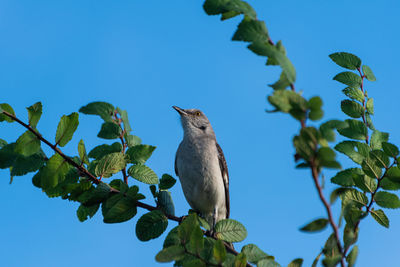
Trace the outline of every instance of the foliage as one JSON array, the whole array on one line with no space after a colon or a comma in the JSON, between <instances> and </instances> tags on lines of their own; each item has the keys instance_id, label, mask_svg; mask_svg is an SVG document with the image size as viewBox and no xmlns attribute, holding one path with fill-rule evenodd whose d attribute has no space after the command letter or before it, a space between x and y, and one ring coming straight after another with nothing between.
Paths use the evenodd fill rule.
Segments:
<instances>
[{"instance_id":1,"label":"foliage","mask_svg":"<svg viewBox=\"0 0 400 267\"><path fill-rule=\"evenodd\" d=\"M236 251L231 243L244 241L248 230L239 222L232 219L220 220L213 230L202 217L193 212L186 217L176 217L173 200L169 190L176 184L176 179L167 173L160 177L146 164L156 147L140 143L141 139L133 134L126 111L105 102L92 102L78 110L84 114L99 116L103 121L97 137L115 142L111 144L101 144L87 151L83 139L79 142L75 156L67 156L60 149L70 142L79 124L79 114L75 112L61 117L56 131L54 144L42 137L37 127L42 115L42 104L38 102L27 108L29 120L27 124L19 119L10 105L6 103L0 104L0 122L19 123L27 130L11 144L0 138L0 169L10 169L10 177L34 173L32 183L50 197L56 197L80 203L76 216L82 222L94 216L100 209L105 223L118 223L130 220L136 216L138 207L149 211L137 220L135 233L138 239L145 242L160 237L167 228L169 220L180 222L166 236L162 250L154 258L159 262L175 262L174 266L248 266L252 264L259 266L280 266L271 255L267 254L254 244L246 244L240 251ZM267 99L273 109L267 112L280 112L288 114L299 122L300 129L293 139L297 168L307 168L311 170L313 182L326 211L326 217L315 219L299 229L304 232L317 232L329 228L333 230L312 266L316 266L320 260L324 266L354 266L358 253L357 240L361 221L369 215L380 225L389 228L389 220L383 209L400 209L400 198L391 191L400 190L399 148L389 141L389 134L376 129L371 121L374 114L374 99L368 96L364 81L375 81L376 77L370 67L362 63L361 59L350 53L340 52L329 55L333 62L347 70L337 74L333 79L344 85L343 93L346 97L339 107L348 118L344 120L328 120L316 125L324 116L322 98L315 96L307 99L295 90L296 72L281 41L274 43L271 39L265 23L257 19L256 11L247 3L240 0L206 0L203 6L207 15L221 15L221 20L226 20L239 15L243 16L231 40L247 42L249 50L260 56L266 57L266 65L280 66L281 70L279 80L269 86L274 89ZM324 169L340 169L329 181L339 186L330 194L330 204L323 194L321 177ZM344 220L344 224L337 225L330 208L337 199L341 200L340 222ZM357 165L344 169L335 157L337 151L353 161ZM156 204L152 206L140 201L146 198L140 191L148 185ZM47 156L42 149L43 142L53 150L55 154ZM303 260L297 257L288 266L293 267L302 266ZM336 131L342 136L342 141L334 145ZM128 186L129 177L133 178L134 185ZM340 225L344 227L340 236ZM115 176L122 173L122 179Z\"/></svg>"}]
</instances>

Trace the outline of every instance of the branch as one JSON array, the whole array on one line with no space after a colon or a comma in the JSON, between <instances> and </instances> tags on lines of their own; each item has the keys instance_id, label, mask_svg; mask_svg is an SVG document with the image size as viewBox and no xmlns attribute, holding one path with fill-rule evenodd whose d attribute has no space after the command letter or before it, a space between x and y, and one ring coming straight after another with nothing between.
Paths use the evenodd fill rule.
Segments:
<instances>
[{"instance_id":1,"label":"branch","mask_svg":"<svg viewBox=\"0 0 400 267\"><path fill-rule=\"evenodd\" d=\"M41 141L47 145L51 148L57 153L67 162L71 165L78 169L80 173L87 177L90 181L97 185L103 182L81 165L80 165L75 162L70 158L64 154L61 150L44 138L36 131L29 125L25 123L9 112L3 111L2 113L15 121L24 127L31 132ZM143 208L149 211L160 210L158 207L152 206L142 202L138 201L136 203L137 207ZM181 223L184 217L179 217L172 215L163 213L170 220L175 221ZM228 252L236 256L240 253L233 248L226 244L225 243L225 247ZM120 191L112 187L110 187L111 192L116 193L120 193ZM205 235L212 238L217 239L206 231ZM247 263L247 267L253 266Z\"/></svg>"}]
</instances>

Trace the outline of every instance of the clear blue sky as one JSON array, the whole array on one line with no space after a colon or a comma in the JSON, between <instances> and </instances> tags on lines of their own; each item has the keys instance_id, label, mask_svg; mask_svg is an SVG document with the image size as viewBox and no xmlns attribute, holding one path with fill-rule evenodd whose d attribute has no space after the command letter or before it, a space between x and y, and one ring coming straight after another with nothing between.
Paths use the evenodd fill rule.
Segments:
<instances>
[{"instance_id":1,"label":"clear blue sky","mask_svg":"<svg viewBox=\"0 0 400 267\"><path fill-rule=\"evenodd\" d=\"M310 266L331 230L316 234L305 234L298 231L299 226L325 214L307 171L294 170L292 138L300 125L285 115L265 113L267 95L272 90L266 86L278 78L279 68L264 66L265 61L245 48L245 44L229 41L240 18L222 22L203 13L202 1L28 1L4 0L0 3L0 101L11 104L20 118L27 119L25 108L39 100L44 104L44 113L38 127L45 137L53 141L60 116L76 111L90 101L103 100L127 110L135 134L140 136L144 143L158 146L148 164L159 174L173 173L174 154L182 136L177 113L170 106L175 105L185 108L200 108L206 113L212 123L227 159L231 180L231 217L240 221L249 229L246 243L256 243L285 267L295 257L305 257L305 266ZM337 51L348 51L356 54L373 69L378 81L366 84L369 95L375 98L375 124L378 129L392 133L391 142L400 144L398 69L400 41L398 15L400 5L398 1L269 1L255 0L249 2L255 7L259 18L265 20L273 41L282 40L297 71L297 87L307 97L319 94L323 99L327 119L345 117L338 113L343 87L331 78L342 70L329 60L328 54ZM103 224L100 214L81 224L75 214L78 204L49 198L31 183L31 175L16 177L10 186L8 170L0 170L0 198L2 202L0 226L1 239L0 246L1 264L8 267L97 266L157 266L153 256L161 249L163 238L144 243L137 240L134 233L136 219L122 224ZM400 227L400 211L388 211L390 231L368 218L361 223L358 266L395 266L398 262ZM72 140L63 151L76 155L78 141L83 138L89 149L103 141L96 138L101 122L99 118L80 114L80 125ZM20 126L2 123L0 127L0 137L12 142L24 131ZM178 183L172 190L177 215L186 214L188 207ZM354 166L341 156L345 167ZM325 175L328 180L334 174L326 171ZM325 194L329 194L333 187L327 186ZM148 192L147 186L141 186L143 192Z\"/></svg>"}]
</instances>

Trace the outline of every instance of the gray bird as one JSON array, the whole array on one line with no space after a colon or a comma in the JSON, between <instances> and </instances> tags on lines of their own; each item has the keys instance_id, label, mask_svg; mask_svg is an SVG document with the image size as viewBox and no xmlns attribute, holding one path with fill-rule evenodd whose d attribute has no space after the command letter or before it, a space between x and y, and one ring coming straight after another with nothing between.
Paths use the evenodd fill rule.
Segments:
<instances>
[{"instance_id":1,"label":"gray bird","mask_svg":"<svg viewBox=\"0 0 400 267\"><path fill-rule=\"evenodd\" d=\"M229 176L226 161L222 150L216 140L215 134L207 117L199 109L182 109L176 106L172 106L180 115L182 125L184 132L183 139L177 150L175 160L175 171L180 180L185 197L192 209L200 213L203 218L207 220L212 229L219 220L229 218L230 209L229 194Z\"/></svg>"}]
</instances>

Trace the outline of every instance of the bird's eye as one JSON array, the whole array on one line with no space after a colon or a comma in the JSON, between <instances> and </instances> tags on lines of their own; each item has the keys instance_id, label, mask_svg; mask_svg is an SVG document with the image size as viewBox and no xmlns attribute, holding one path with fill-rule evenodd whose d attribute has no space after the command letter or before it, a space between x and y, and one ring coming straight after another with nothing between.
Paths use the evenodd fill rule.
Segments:
<instances>
[{"instance_id":1,"label":"bird's eye","mask_svg":"<svg viewBox=\"0 0 400 267\"><path fill-rule=\"evenodd\" d=\"M196 112L195 113L196 116L200 116L202 114L198 111Z\"/></svg>"}]
</instances>

